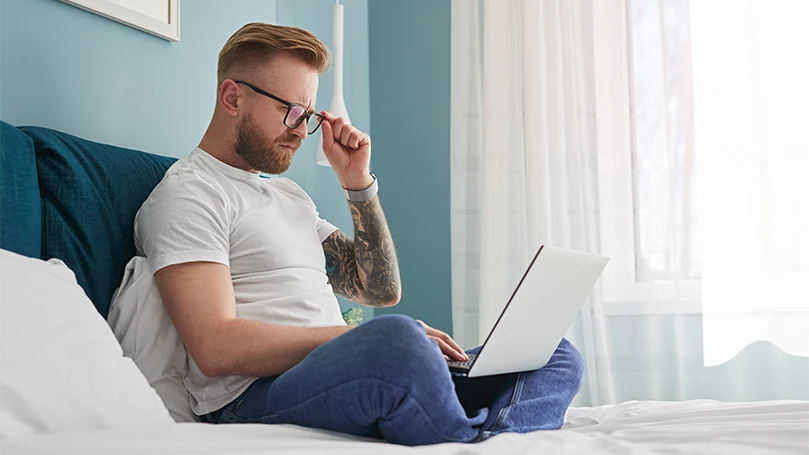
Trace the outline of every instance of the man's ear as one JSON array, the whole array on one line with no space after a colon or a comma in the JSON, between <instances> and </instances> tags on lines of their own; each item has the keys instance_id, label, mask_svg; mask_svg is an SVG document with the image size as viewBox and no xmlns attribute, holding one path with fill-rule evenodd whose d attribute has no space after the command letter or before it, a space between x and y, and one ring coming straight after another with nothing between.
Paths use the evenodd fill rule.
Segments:
<instances>
[{"instance_id":1,"label":"man's ear","mask_svg":"<svg viewBox=\"0 0 809 455\"><path fill-rule=\"evenodd\" d=\"M225 79L222 83L219 89L218 97L218 101L224 112L233 117L237 116L241 107L245 100L242 94L241 87L231 79Z\"/></svg>"}]
</instances>

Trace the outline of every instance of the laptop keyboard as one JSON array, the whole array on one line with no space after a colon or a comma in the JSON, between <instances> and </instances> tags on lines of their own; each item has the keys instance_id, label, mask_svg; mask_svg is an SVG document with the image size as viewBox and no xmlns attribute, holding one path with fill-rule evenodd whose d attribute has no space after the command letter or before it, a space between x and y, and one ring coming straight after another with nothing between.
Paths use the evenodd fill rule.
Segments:
<instances>
[{"instance_id":1,"label":"laptop keyboard","mask_svg":"<svg viewBox=\"0 0 809 455\"><path fill-rule=\"evenodd\" d=\"M447 363L450 368L465 369L469 369L476 358L477 354L468 354L469 359L464 361L460 361L448 360Z\"/></svg>"}]
</instances>

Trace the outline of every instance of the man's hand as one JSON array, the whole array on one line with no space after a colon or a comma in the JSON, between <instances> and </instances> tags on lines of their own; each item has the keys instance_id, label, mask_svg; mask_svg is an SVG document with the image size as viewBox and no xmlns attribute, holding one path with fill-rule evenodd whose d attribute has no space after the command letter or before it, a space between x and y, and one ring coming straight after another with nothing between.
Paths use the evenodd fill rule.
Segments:
<instances>
[{"instance_id":1,"label":"man's hand","mask_svg":"<svg viewBox=\"0 0 809 455\"><path fill-rule=\"evenodd\" d=\"M370 136L356 129L343 118L339 118L326 111L321 112L325 118L322 125L323 151L341 183L345 189L356 191L364 190L373 184L373 178L369 172L371 147Z\"/></svg>"},{"instance_id":2,"label":"man's hand","mask_svg":"<svg viewBox=\"0 0 809 455\"><path fill-rule=\"evenodd\" d=\"M468 357L461 347L446 333L429 326L421 320L417 320L424 328L429 338L437 342L446 360L466 361Z\"/></svg>"}]
</instances>

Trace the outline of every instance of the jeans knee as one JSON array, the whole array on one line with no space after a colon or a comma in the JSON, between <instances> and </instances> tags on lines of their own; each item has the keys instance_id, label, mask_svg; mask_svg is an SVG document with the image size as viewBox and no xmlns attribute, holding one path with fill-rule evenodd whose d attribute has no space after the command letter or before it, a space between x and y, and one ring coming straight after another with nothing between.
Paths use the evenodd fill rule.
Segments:
<instances>
[{"instance_id":1,"label":"jeans knee","mask_svg":"<svg viewBox=\"0 0 809 455\"><path fill-rule=\"evenodd\" d=\"M584 371L584 361L583 357L576 347L566 339L563 338L558 347L556 355L560 363L560 367L564 368L568 371L571 383L577 391L581 387Z\"/></svg>"},{"instance_id":2,"label":"jeans knee","mask_svg":"<svg viewBox=\"0 0 809 455\"><path fill-rule=\"evenodd\" d=\"M403 339L411 341L415 338L419 338L426 335L424 328L419 322L408 316L397 314L378 316L365 324L373 328L374 332L388 340L393 339Z\"/></svg>"},{"instance_id":3,"label":"jeans knee","mask_svg":"<svg viewBox=\"0 0 809 455\"><path fill-rule=\"evenodd\" d=\"M377 317L365 324L373 333L375 348L383 355L397 359L399 364L411 367L424 368L436 358L443 360L436 343L428 338L424 327L417 321L410 317L403 315L394 314Z\"/></svg>"}]
</instances>

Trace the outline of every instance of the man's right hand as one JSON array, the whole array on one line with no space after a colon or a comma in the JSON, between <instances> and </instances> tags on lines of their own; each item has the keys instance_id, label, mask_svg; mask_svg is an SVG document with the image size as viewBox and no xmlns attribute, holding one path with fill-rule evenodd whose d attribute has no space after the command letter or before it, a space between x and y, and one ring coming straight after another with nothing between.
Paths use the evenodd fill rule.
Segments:
<instances>
[{"instance_id":1,"label":"man's right hand","mask_svg":"<svg viewBox=\"0 0 809 455\"><path fill-rule=\"evenodd\" d=\"M424 328L429 338L437 342L446 360L464 361L469 359L468 357L461 347L446 333L437 329L431 327L422 321L421 320L417 320Z\"/></svg>"}]
</instances>

